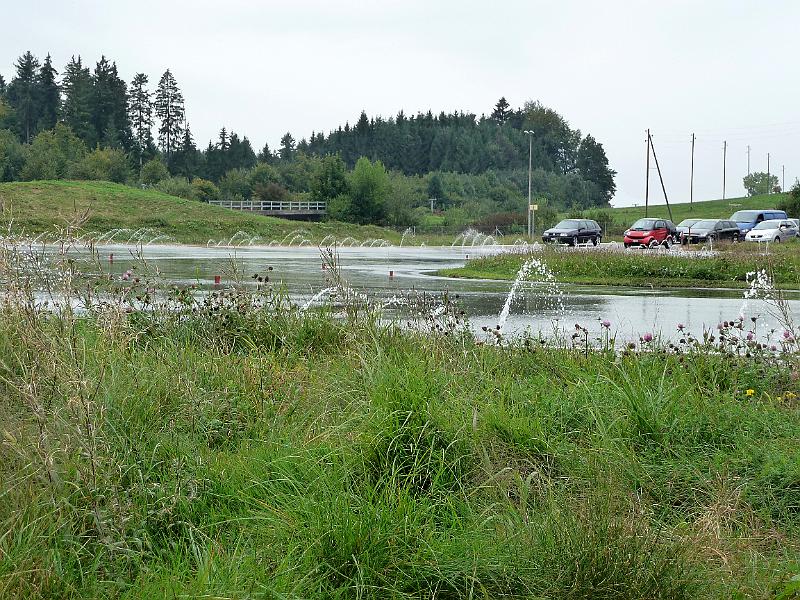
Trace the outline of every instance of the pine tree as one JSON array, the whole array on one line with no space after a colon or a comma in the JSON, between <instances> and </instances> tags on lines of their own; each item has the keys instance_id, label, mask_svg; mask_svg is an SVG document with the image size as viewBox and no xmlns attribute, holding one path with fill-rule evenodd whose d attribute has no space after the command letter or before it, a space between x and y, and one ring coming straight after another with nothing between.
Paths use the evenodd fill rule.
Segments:
<instances>
[{"instance_id":1,"label":"pine tree","mask_svg":"<svg viewBox=\"0 0 800 600\"><path fill-rule=\"evenodd\" d=\"M73 56L65 68L62 86L64 96L62 108L62 121L89 147L94 147L96 140L91 121L92 83L89 69L83 66L80 55L77 59Z\"/></svg>"},{"instance_id":2,"label":"pine tree","mask_svg":"<svg viewBox=\"0 0 800 600\"><path fill-rule=\"evenodd\" d=\"M509 119L510 115L510 106L504 97L501 97L496 104L492 113L491 118L501 125L505 123Z\"/></svg>"},{"instance_id":3,"label":"pine tree","mask_svg":"<svg viewBox=\"0 0 800 600\"><path fill-rule=\"evenodd\" d=\"M7 89L7 85L1 73L0 75L0 98L2 98L5 94Z\"/></svg>"},{"instance_id":4,"label":"pine tree","mask_svg":"<svg viewBox=\"0 0 800 600\"><path fill-rule=\"evenodd\" d=\"M268 164L273 164L276 158L266 142L263 148L258 154L257 157L258 162L262 162Z\"/></svg>"},{"instance_id":5,"label":"pine tree","mask_svg":"<svg viewBox=\"0 0 800 600\"><path fill-rule=\"evenodd\" d=\"M279 155L282 160L286 161L290 161L294 157L295 149L295 141L291 134L287 132L281 139L280 142L281 146L279 150Z\"/></svg>"},{"instance_id":6,"label":"pine tree","mask_svg":"<svg viewBox=\"0 0 800 600\"><path fill-rule=\"evenodd\" d=\"M219 134L219 139L218 148L223 152L227 152L230 147L230 143L228 135L225 127L223 126Z\"/></svg>"},{"instance_id":7,"label":"pine tree","mask_svg":"<svg viewBox=\"0 0 800 600\"><path fill-rule=\"evenodd\" d=\"M55 127L58 117L60 102L60 93L59 86L56 79L58 73L52 65L51 57L49 52L39 72L38 79L40 112L38 124L38 130L48 130Z\"/></svg>"},{"instance_id":8,"label":"pine tree","mask_svg":"<svg viewBox=\"0 0 800 600\"><path fill-rule=\"evenodd\" d=\"M103 55L97 64L92 78L93 88L91 105L92 119L96 141L111 142L117 147L130 148L131 138L127 107L128 102L127 91L127 86L124 81L119 78L116 63L110 63Z\"/></svg>"},{"instance_id":9,"label":"pine tree","mask_svg":"<svg viewBox=\"0 0 800 600\"><path fill-rule=\"evenodd\" d=\"M174 159L176 170L188 179L192 179L196 174L198 168L199 156L193 136L191 132L188 122L185 127L180 145L176 152Z\"/></svg>"},{"instance_id":10,"label":"pine tree","mask_svg":"<svg viewBox=\"0 0 800 600\"><path fill-rule=\"evenodd\" d=\"M177 148L182 136L185 117L184 100L174 77L168 69L161 77L156 92L154 106L156 115L160 122L158 131L159 144L169 160L172 152Z\"/></svg>"},{"instance_id":11,"label":"pine tree","mask_svg":"<svg viewBox=\"0 0 800 600\"><path fill-rule=\"evenodd\" d=\"M131 83L128 107L128 114L132 129L134 153L138 156L140 170L144 161L144 156L152 154L153 144L152 128L153 124L153 106L151 94L147 88L148 76L142 73L137 73Z\"/></svg>"},{"instance_id":12,"label":"pine tree","mask_svg":"<svg viewBox=\"0 0 800 600\"><path fill-rule=\"evenodd\" d=\"M16 74L8 88L8 97L10 104L15 111L17 120L18 134L21 140L29 143L34 135L40 112L38 77L39 60L28 51L19 58L15 66Z\"/></svg>"}]
</instances>

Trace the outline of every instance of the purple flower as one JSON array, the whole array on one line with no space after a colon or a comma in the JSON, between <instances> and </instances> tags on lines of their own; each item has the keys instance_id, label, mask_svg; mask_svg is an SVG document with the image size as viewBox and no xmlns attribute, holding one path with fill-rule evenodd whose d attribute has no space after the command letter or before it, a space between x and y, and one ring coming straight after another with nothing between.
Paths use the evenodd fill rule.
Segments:
<instances>
[{"instance_id":1,"label":"purple flower","mask_svg":"<svg viewBox=\"0 0 800 600\"><path fill-rule=\"evenodd\" d=\"M752 341L754 339L754 335L753 332L748 332L746 337L748 341Z\"/></svg>"},{"instance_id":2,"label":"purple flower","mask_svg":"<svg viewBox=\"0 0 800 600\"><path fill-rule=\"evenodd\" d=\"M607 329L609 329L611 325L611 322L608 320L604 320L601 322L601 326Z\"/></svg>"},{"instance_id":3,"label":"purple flower","mask_svg":"<svg viewBox=\"0 0 800 600\"><path fill-rule=\"evenodd\" d=\"M721 330L720 331L727 325L724 325L721 323L720 322L717 326L717 330Z\"/></svg>"},{"instance_id":4,"label":"purple flower","mask_svg":"<svg viewBox=\"0 0 800 600\"><path fill-rule=\"evenodd\" d=\"M773 344L773 345L770 346L770 350L774 352L777 351L777 346Z\"/></svg>"},{"instance_id":5,"label":"purple flower","mask_svg":"<svg viewBox=\"0 0 800 600\"><path fill-rule=\"evenodd\" d=\"M677 326L677 330L679 331L683 331L685 329L685 325L683 323L679 323Z\"/></svg>"},{"instance_id":6,"label":"purple flower","mask_svg":"<svg viewBox=\"0 0 800 600\"><path fill-rule=\"evenodd\" d=\"M650 342L653 340L653 336L650 332L646 333L642 336L642 340L645 342Z\"/></svg>"},{"instance_id":7,"label":"purple flower","mask_svg":"<svg viewBox=\"0 0 800 600\"><path fill-rule=\"evenodd\" d=\"M783 338L786 340L790 340L792 339L792 335L790 331L786 330L784 330L783 334Z\"/></svg>"}]
</instances>

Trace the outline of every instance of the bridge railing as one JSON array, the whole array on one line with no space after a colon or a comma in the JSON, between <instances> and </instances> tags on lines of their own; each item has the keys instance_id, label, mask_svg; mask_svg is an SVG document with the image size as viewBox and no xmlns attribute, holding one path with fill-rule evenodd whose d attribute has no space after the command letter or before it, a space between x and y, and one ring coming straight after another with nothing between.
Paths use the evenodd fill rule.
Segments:
<instances>
[{"instance_id":1,"label":"bridge railing","mask_svg":"<svg viewBox=\"0 0 800 600\"><path fill-rule=\"evenodd\" d=\"M210 200L209 204L235 210L239 210L265 212L285 212L324 213L327 207L325 201L291 200L284 201L254 200Z\"/></svg>"}]
</instances>

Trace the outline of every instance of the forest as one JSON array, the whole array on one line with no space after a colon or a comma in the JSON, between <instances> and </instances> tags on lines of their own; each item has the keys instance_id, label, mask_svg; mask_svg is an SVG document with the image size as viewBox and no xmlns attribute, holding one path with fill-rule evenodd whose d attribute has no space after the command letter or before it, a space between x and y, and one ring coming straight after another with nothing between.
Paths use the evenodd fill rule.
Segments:
<instances>
[{"instance_id":1,"label":"forest","mask_svg":"<svg viewBox=\"0 0 800 600\"><path fill-rule=\"evenodd\" d=\"M277 148L253 145L247 136L220 126L218 137L198 146L191 130L186 103L175 75L168 69L156 79L138 72L128 84L120 75L116 63L104 56L92 67L74 55L59 73L48 54L42 61L28 50L13 63L13 73L7 79L0 73L0 182L55 179L102 180L156 188L171 194L200 201L243 198L270 200L307 197L328 202L329 219L395 226L507 226L524 222L528 180L529 138L525 131L532 131L532 193L543 209L542 219L558 211L608 207L615 190L614 175L602 146L593 136L571 128L564 116L534 100L514 109L503 97L486 114L431 112L370 117L363 111L356 121L305 137L284 133Z\"/></svg>"}]
</instances>

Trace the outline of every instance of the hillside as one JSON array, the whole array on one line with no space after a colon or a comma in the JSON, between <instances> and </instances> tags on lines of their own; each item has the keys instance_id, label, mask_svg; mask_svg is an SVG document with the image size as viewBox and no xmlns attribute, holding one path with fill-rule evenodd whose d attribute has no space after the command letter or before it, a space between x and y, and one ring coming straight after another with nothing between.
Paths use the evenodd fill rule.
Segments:
<instances>
[{"instance_id":1,"label":"hillside","mask_svg":"<svg viewBox=\"0 0 800 600\"><path fill-rule=\"evenodd\" d=\"M32 181L0 184L0 206L2 210L4 227L13 221L13 231L34 234L45 232L55 232L68 224L82 221L80 231L104 233L117 228L136 230L143 228L152 229L153 233L168 236L177 242L205 245L208 241L229 238L240 231L259 236L266 241L282 238L288 234L301 228L309 232L311 241L318 242L331 233L340 239L350 235L358 239L381 238L397 242L400 236L397 232L374 226L361 226L336 222L316 223L294 221L234 211L172 196L157 191L140 189L114 183L93 181Z\"/></svg>"},{"instance_id":2,"label":"hillside","mask_svg":"<svg viewBox=\"0 0 800 600\"><path fill-rule=\"evenodd\" d=\"M777 208L781 201L789 195L781 192L780 194L760 195L748 197L695 202L691 206L687 203L671 204L673 220L676 224L680 221L687 218L728 218L736 211L746 209L764 209ZM645 207L641 205L637 207L623 207L611 209L615 219L631 223L637 219L645 216ZM648 212L648 216L655 217L668 217L668 212L665 204L651 205Z\"/></svg>"}]
</instances>

